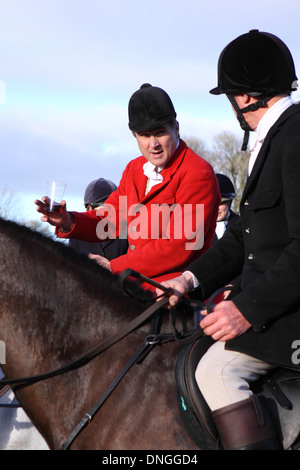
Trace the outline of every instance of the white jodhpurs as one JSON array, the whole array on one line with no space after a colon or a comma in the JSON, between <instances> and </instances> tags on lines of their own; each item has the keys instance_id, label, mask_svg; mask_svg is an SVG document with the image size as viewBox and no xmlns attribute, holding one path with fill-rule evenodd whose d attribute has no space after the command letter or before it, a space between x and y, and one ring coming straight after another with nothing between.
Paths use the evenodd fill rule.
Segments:
<instances>
[{"instance_id":1,"label":"white jodhpurs","mask_svg":"<svg viewBox=\"0 0 300 470\"><path fill-rule=\"evenodd\" d=\"M249 384L257 379L261 376L266 374L275 366L239 352L227 350L225 348L225 343L218 341L211 346L206 353L200 360L196 370L195 377L198 385L205 400L212 411L248 398L252 395Z\"/></svg>"}]
</instances>

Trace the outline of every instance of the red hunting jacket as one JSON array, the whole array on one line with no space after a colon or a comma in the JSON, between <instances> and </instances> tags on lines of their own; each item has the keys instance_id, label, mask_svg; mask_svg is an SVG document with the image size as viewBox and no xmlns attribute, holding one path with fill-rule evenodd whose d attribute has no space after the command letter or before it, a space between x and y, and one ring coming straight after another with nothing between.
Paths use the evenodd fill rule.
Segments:
<instances>
[{"instance_id":1,"label":"red hunting jacket","mask_svg":"<svg viewBox=\"0 0 300 470\"><path fill-rule=\"evenodd\" d=\"M129 246L128 253L111 261L111 271L118 274L129 267L159 282L176 277L192 262L211 246L215 228L220 197L217 180L211 165L188 148L181 140L178 149L162 171L163 181L155 186L145 195L147 179L143 172L143 165L148 161L142 156L134 159L127 165L117 190L110 195L105 205L106 209L101 216L99 210L81 213L73 212L75 223L71 231L67 234L57 231L57 237L74 238L99 243L99 236L103 236L105 227L110 234L109 238L119 236L124 228L120 227L126 222ZM112 224L109 231L107 225L108 219Z\"/></svg>"}]
</instances>

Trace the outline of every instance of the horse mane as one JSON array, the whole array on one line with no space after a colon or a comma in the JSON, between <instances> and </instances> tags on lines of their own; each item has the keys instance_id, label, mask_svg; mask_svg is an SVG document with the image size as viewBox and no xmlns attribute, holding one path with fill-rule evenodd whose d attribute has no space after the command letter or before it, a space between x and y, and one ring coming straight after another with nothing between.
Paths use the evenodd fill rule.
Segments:
<instances>
[{"instance_id":1,"label":"horse mane","mask_svg":"<svg viewBox=\"0 0 300 470\"><path fill-rule=\"evenodd\" d=\"M120 297L126 302L130 298L124 292L120 284L119 277L96 263L87 256L76 251L63 242L54 240L50 235L45 235L27 226L13 221L0 218L0 232L9 234L9 238L21 244L21 253L25 248L29 249L34 259L34 250L41 249L46 258L49 254L50 259L63 259L62 263L65 269L69 268L72 276L80 278L89 293L93 292L101 287L103 291L109 287L110 295ZM153 294L149 291L139 288L136 283L129 282L131 290L134 291L137 301L131 297L130 302L140 305L140 301L145 302L153 300Z\"/></svg>"},{"instance_id":2,"label":"horse mane","mask_svg":"<svg viewBox=\"0 0 300 470\"><path fill-rule=\"evenodd\" d=\"M57 354L64 363L79 355L78 351L84 352L99 341L99 337L109 336L117 329L143 312L153 301L153 293L135 286L137 297L129 297L122 288L119 282L119 277L99 265L85 255L78 253L66 244L18 223L0 218L0 293L1 339L8 341L12 331L18 332L18 340L23 351L27 350L29 355L35 349L42 357L46 356L49 341L54 342L56 354L51 355L53 362L52 368L57 367ZM15 357L10 356L10 363L14 364ZM18 354L18 347L9 354Z\"/></svg>"}]
</instances>

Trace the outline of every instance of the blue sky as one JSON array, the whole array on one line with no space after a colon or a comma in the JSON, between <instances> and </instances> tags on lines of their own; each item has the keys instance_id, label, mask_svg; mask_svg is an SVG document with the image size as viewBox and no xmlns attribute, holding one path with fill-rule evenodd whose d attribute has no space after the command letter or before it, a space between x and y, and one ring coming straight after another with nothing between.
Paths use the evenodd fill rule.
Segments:
<instances>
[{"instance_id":1,"label":"blue sky","mask_svg":"<svg viewBox=\"0 0 300 470\"><path fill-rule=\"evenodd\" d=\"M127 106L130 96L145 82L164 88L170 95L176 109L182 136L196 136L210 146L214 136L226 129L243 136L225 97L210 96L209 90L216 85L216 68L219 55L224 46L234 38L254 28L274 33L286 42L293 54L298 75L300 74L300 53L299 30L300 4L298 0L290 0L283 5L279 0L254 0L247 4L234 0L217 0L213 2L190 0L125 0L0 0L0 86L0 131L1 157L0 190L6 188L21 197L24 217L36 218L35 206L30 202L45 193L47 181L54 178L67 184L65 196L69 209L81 210L84 190L90 181L99 177L109 178L117 184L127 163L140 154L135 141L128 128Z\"/></svg>"}]
</instances>

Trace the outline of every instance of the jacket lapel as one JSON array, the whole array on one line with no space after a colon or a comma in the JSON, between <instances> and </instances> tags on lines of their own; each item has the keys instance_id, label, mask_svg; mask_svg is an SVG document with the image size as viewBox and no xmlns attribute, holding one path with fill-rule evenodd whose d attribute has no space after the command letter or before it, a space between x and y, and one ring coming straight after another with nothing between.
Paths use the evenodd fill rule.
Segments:
<instances>
[{"instance_id":1,"label":"jacket lapel","mask_svg":"<svg viewBox=\"0 0 300 470\"><path fill-rule=\"evenodd\" d=\"M134 171L133 178L133 183L131 188L131 192L135 192L136 198L137 201L141 201L145 196L145 191L146 187L147 179L143 171L143 165L142 166ZM146 158L143 163L143 164L146 162Z\"/></svg>"},{"instance_id":2,"label":"jacket lapel","mask_svg":"<svg viewBox=\"0 0 300 470\"><path fill-rule=\"evenodd\" d=\"M300 112L300 106L292 105L283 113L269 131L266 137L259 153L256 160L251 173L247 180L243 193L241 200L242 204L246 199L253 186L256 182L260 174L260 173L268 154L268 150L270 142L280 129L283 124L289 117L298 112Z\"/></svg>"}]
</instances>

